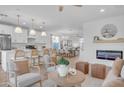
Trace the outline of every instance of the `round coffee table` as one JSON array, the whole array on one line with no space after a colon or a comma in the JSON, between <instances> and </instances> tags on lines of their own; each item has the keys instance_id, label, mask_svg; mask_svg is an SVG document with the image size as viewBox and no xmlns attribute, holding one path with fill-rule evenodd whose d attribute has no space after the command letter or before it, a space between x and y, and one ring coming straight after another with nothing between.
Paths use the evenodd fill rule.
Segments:
<instances>
[{"instance_id":1,"label":"round coffee table","mask_svg":"<svg viewBox=\"0 0 124 93\"><path fill-rule=\"evenodd\" d=\"M52 80L56 81L56 85L62 87L69 87L78 86L76 85L81 86L81 83L85 80L85 76L84 73L83 73L80 71L78 69L76 75L74 75L68 74L68 75L64 77L60 77L57 72L52 72L48 73L48 79L54 79Z\"/></svg>"}]
</instances>

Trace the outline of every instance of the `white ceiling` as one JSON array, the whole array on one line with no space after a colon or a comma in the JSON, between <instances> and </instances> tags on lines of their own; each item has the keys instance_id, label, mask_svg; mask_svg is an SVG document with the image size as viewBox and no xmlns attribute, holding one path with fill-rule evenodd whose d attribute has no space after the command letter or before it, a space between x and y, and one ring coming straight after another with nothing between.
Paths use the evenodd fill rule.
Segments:
<instances>
[{"instance_id":1,"label":"white ceiling","mask_svg":"<svg viewBox=\"0 0 124 93\"><path fill-rule=\"evenodd\" d=\"M36 20L34 21L35 27L36 29L40 29L40 25L42 25L46 28L43 28L47 31L54 31L60 33L65 33L69 34L72 33L74 34L78 32L78 31L81 32L82 30L82 24L85 22L100 19L113 16L123 15L124 13L124 6L110 5L109 6L105 5L85 5L82 7L77 7L69 5L64 6L64 10L61 12L58 11L58 6L56 5L15 5L1 5L0 8L0 13L7 14L8 16L8 17L0 19L0 22L10 23L15 24L17 24L17 19L16 15L19 14L21 15L20 21L21 21L20 23L22 26L31 27L31 19L33 18ZM105 12L101 13L100 10L101 9L105 9ZM27 22L26 23L24 26L23 22ZM45 24L42 23L45 22Z\"/></svg>"}]
</instances>

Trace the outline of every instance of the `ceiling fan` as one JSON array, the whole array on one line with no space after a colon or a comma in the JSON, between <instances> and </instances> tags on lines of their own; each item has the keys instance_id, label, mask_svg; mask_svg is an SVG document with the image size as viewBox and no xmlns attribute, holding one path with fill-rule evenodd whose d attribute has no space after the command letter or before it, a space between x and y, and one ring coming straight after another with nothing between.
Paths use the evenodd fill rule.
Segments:
<instances>
[{"instance_id":1,"label":"ceiling fan","mask_svg":"<svg viewBox=\"0 0 124 93\"><path fill-rule=\"evenodd\" d=\"M59 10L58 8L59 12L62 12L64 9L64 5L59 5ZM71 6L79 7L83 7L83 5L73 5Z\"/></svg>"}]
</instances>

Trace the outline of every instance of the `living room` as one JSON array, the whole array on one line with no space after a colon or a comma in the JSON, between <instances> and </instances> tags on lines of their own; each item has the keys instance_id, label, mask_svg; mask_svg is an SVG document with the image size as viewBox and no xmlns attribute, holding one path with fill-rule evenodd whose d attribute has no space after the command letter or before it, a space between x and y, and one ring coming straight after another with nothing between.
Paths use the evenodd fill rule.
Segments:
<instances>
[{"instance_id":1,"label":"living room","mask_svg":"<svg viewBox=\"0 0 124 93\"><path fill-rule=\"evenodd\" d=\"M123 27L124 21L124 5L85 5L81 4L61 5L58 4L54 5L19 5L0 5L0 87L62 87L124 87L124 60L123 62L124 54L124 25Z\"/></svg>"}]
</instances>

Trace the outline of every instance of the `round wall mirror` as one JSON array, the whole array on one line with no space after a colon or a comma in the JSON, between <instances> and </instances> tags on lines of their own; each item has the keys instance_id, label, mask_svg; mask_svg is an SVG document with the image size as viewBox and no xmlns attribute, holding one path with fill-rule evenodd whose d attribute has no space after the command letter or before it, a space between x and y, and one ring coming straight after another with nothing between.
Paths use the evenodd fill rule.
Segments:
<instances>
[{"instance_id":1,"label":"round wall mirror","mask_svg":"<svg viewBox=\"0 0 124 93\"><path fill-rule=\"evenodd\" d=\"M101 33L104 38L111 38L115 36L117 32L117 27L115 25L111 24L107 24L102 28Z\"/></svg>"}]
</instances>

